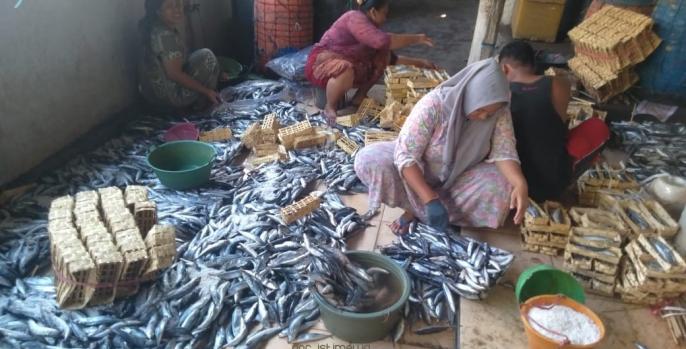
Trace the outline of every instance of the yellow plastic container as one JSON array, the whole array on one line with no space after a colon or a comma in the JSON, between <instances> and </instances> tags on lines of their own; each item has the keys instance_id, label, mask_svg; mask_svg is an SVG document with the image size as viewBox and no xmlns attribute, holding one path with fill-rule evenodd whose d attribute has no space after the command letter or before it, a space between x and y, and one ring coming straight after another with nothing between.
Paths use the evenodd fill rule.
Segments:
<instances>
[{"instance_id":1,"label":"yellow plastic container","mask_svg":"<svg viewBox=\"0 0 686 349\"><path fill-rule=\"evenodd\" d=\"M554 42L556 38L565 5L566 0L517 0L513 13L512 24L512 34L515 39L526 39L535 41Z\"/></svg>"}]
</instances>

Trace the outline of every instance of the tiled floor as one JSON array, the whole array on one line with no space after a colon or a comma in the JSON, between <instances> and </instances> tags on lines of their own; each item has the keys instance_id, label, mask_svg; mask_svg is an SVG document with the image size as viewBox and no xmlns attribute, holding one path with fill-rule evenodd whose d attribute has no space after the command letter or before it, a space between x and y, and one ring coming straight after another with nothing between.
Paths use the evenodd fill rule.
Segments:
<instances>
[{"instance_id":1,"label":"tiled floor","mask_svg":"<svg viewBox=\"0 0 686 349\"><path fill-rule=\"evenodd\" d=\"M460 307L461 314L459 336L462 349L482 348L495 349L501 348L506 349L527 348L527 343L514 294L513 286L520 272L532 264L545 263L561 267L561 258L521 251L518 231L514 226L497 230L467 230L463 234L485 241L494 246L506 249L514 253L517 258L499 285L492 289L488 299L481 301L461 300ZM606 326L606 338L599 348L604 349L634 349L633 342L638 341L650 349L666 349L679 348L672 341L668 328L664 321L652 315L646 307L625 304L617 300L593 295L587 295L587 305L599 314ZM400 210L386 207L370 222L374 225L352 239L349 245L350 249L376 250L380 247L392 243L395 237L387 226L401 214ZM365 346L352 346L348 348L384 349L389 348L455 348L456 333L448 331L432 335L418 336L407 330L399 343L395 344L389 341L378 341ZM362 213L367 211L366 195L344 196L344 202ZM307 343L311 349L333 349L335 345L345 345L349 344L334 337L330 337L319 342ZM266 348L284 349L299 347L287 343L285 339L276 338L267 344Z\"/></svg>"}]
</instances>

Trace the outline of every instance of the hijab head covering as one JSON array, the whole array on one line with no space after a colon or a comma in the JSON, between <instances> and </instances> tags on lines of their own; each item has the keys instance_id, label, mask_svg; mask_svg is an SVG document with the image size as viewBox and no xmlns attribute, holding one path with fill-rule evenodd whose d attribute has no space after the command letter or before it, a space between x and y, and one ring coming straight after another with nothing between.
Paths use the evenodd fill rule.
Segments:
<instances>
[{"instance_id":1,"label":"hijab head covering","mask_svg":"<svg viewBox=\"0 0 686 349\"><path fill-rule=\"evenodd\" d=\"M492 135L495 127L496 117L491 116L484 120L468 120L467 115L481 108L498 103L509 103L510 96L509 85L497 62L493 57L469 65L448 80L441 84L436 90L443 105L449 113L447 134L443 156L443 167L440 174L443 189L451 188L459 176L465 171L485 159L490 151Z\"/></svg>"}]
</instances>

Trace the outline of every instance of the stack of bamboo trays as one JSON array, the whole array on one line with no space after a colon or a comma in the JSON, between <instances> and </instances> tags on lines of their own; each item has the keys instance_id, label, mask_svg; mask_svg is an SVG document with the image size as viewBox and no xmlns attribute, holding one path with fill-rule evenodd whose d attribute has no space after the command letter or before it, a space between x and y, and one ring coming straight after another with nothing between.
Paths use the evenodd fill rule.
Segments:
<instances>
[{"instance_id":1,"label":"stack of bamboo trays","mask_svg":"<svg viewBox=\"0 0 686 349\"><path fill-rule=\"evenodd\" d=\"M617 214L600 209L572 207L570 213L575 225L571 230L570 236L564 255L564 267L591 292L608 296L614 296L620 264L623 256L622 247L628 236L628 228Z\"/></svg>"},{"instance_id":2,"label":"stack of bamboo trays","mask_svg":"<svg viewBox=\"0 0 686 349\"><path fill-rule=\"evenodd\" d=\"M580 79L582 83L593 97L600 101L604 101L616 95L625 91L638 80L633 70L633 66L643 61L657 48L661 41L653 31L653 22L650 17L628 10L613 6L606 6L569 32L569 36L574 45L576 57L568 62L569 66Z\"/></svg>"},{"instance_id":3,"label":"stack of bamboo trays","mask_svg":"<svg viewBox=\"0 0 686 349\"><path fill-rule=\"evenodd\" d=\"M521 233L523 248L528 251L541 253L551 255L557 255L565 249L570 231L571 227L571 220L566 210L560 203L549 201L544 202L542 207L530 199L530 205L525 214L525 218L524 223L521 228Z\"/></svg>"},{"instance_id":4,"label":"stack of bamboo trays","mask_svg":"<svg viewBox=\"0 0 686 349\"><path fill-rule=\"evenodd\" d=\"M415 104L433 89L446 80L450 78L449 74L444 70L439 70L425 69L409 66L398 65L387 67L385 73L386 97L385 120L382 120L381 127L399 130Z\"/></svg>"},{"instance_id":5,"label":"stack of bamboo trays","mask_svg":"<svg viewBox=\"0 0 686 349\"><path fill-rule=\"evenodd\" d=\"M681 255L661 236L641 234L625 247L627 258L623 264L621 283L618 289L622 299L627 302L642 304L657 304L666 299L676 298L686 291L686 263Z\"/></svg>"},{"instance_id":6,"label":"stack of bamboo trays","mask_svg":"<svg viewBox=\"0 0 686 349\"><path fill-rule=\"evenodd\" d=\"M154 203L148 200L146 187L133 186L126 189L126 195L117 187L102 188L97 191L86 191L77 193L74 197L68 195L53 200L50 207L48 230L51 246L51 252L57 292L57 302L61 308L76 309L91 305L111 303L115 298L127 296L137 292L144 271L149 268L149 256L140 229L149 226L152 220L156 220L156 209ZM175 251L175 245L166 253L171 253L173 259Z\"/></svg>"}]
</instances>

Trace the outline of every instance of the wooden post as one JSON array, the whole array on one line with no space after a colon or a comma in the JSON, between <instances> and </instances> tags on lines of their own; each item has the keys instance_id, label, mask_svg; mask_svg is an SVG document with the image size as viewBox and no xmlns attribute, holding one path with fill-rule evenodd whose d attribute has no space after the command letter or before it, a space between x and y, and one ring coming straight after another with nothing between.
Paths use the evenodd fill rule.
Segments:
<instances>
[{"instance_id":1,"label":"wooden post","mask_svg":"<svg viewBox=\"0 0 686 349\"><path fill-rule=\"evenodd\" d=\"M483 59L490 57L495 54L495 46L497 39L498 29L503 11L505 0L480 0L475 28L468 63L470 64Z\"/></svg>"}]
</instances>

